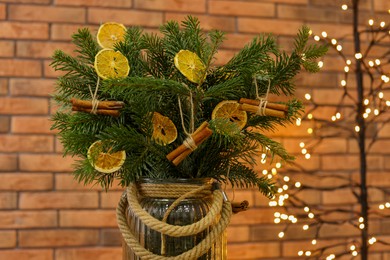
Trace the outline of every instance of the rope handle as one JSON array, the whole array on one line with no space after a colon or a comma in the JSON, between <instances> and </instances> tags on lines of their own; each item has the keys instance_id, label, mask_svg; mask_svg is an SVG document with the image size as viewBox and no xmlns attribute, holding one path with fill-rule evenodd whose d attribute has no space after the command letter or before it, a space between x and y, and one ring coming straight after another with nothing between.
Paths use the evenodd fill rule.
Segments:
<instances>
[{"instance_id":1,"label":"rope handle","mask_svg":"<svg viewBox=\"0 0 390 260\"><path fill-rule=\"evenodd\" d=\"M136 186L133 182L127 189L127 197L128 203L131 208L133 212L145 225L154 230L169 236L176 237L187 236L199 233L214 223L216 215L220 214L222 207L223 196L221 190L214 190L213 195L213 202L208 212L205 217L198 221L190 225L182 226L171 225L157 219L152 216L142 208L138 201L137 194Z\"/></svg>"},{"instance_id":2,"label":"rope handle","mask_svg":"<svg viewBox=\"0 0 390 260\"><path fill-rule=\"evenodd\" d=\"M203 240L193 248L177 256L171 257L167 257L154 254L143 247L132 232L128 224L126 217L126 211L128 206L132 207L129 203L129 190L135 190L133 189L128 189L127 197L124 193L120 200L117 209L117 219L119 228L126 243L138 257L147 260L164 260L169 259L178 260L197 259L208 251L219 236L223 233L230 221L230 218L232 214L232 208L230 202L218 199L219 197L223 198L222 192L219 190L213 191L214 197L211 209L217 204L221 205L219 213L213 215L214 217L213 221L215 221L215 217L219 215L221 216L217 223ZM167 227L169 226L173 229L180 229L194 225L180 226L170 225L163 222L161 223ZM189 234L182 234L179 236L184 236L198 234L197 229L193 229L195 233ZM152 218L160 223L161 221ZM169 231L163 234L168 235ZM206 216L210 214L210 210ZM203 230L209 226L207 226L201 230ZM164 230L167 228L163 228L160 230ZM136 186L130 185L134 188ZM202 222L200 220L196 223Z\"/></svg>"}]
</instances>

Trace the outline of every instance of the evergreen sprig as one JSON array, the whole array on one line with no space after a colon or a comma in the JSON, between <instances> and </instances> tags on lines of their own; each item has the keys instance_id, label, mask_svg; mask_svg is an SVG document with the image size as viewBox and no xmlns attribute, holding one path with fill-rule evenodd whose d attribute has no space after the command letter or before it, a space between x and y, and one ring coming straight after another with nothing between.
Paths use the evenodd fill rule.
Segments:
<instances>
[{"instance_id":1,"label":"evergreen sprig","mask_svg":"<svg viewBox=\"0 0 390 260\"><path fill-rule=\"evenodd\" d=\"M98 183L106 189L118 178L123 187L143 177L156 178L201 178L208 177L240 187L256 187L267 196L272 196L275 190L272 181L259 175L256 170L256 158L259 153L268 153L272 158L276 156L288 162L293 159L281 144L264 135L261 131L271 131L279 127L288 125L298 117L302 109L302 103L293 98L295 88L293 79L304 68L313 73L319 69L314 60L326 54L326 47L308 44L309 29L305 26L298 32L292 53L288 54L277 47L275 36L260 35L248 44L223 66L214 66L213 62L225 36L221 31L213 30L206 34L201 28L197 17L188 16L181 24L171 20L160 27L161 35L146 33L138 27L128 28L123 42L114 45L114 49L122 53L129 60L130 72L126 78L99 80L94 67L94 59L100 48L95 38L88 29L80 29L73 37L73 42L76 46L75 57L58 50L53 55L52 67L65 73L58 79L55 97L61 108L52 116L53 124L52 128L57 130L64 147L64 154L78 157L74 174L77 180L86 184ZM291 99L285 103L289 108L286 118L281 118L248 114L247 125L242 129L230 121L223 119L212 119L212 111L218 103L225 100L254 99L268 94L284 95ZM87 157L88 148L97 140L108 141L113 144L113 151L126 150L126 159L121 169L111 174L97 172ZM118 118L70 111L69 98L91 99L91 91L97 87L98 100L114 100L121 101L125 104ZM212 136L194 150L183 162L176 166L166 159L166 155L183 143L187 137L186 133L201 125L206 120L213 132ZM175 66L174 57L181 50L188 50L197 54L206 66L206 78L199 83L195 83L187 79ZM153 127L151 121L153 112L158 112L170 118L178 130L177 140L168 145L162 145L152 139Z\"/></svg>"}]
</instances>

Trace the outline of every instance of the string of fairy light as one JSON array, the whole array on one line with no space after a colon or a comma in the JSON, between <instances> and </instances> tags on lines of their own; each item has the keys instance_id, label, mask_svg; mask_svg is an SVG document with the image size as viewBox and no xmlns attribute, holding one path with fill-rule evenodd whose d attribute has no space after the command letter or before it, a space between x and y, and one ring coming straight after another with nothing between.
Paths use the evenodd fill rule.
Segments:
<instances>
[{"instance_id":1,"label":"string of fairy light","mask_svg":"<svg viewBox=\"0 0 390 260\"><path fill-rule=\"evenodd\" d=\"M382 61L381 58L369 58L369 49L365 52L352 54L353 58L347 58L343 51L343 44L336 39L328 37L328 32L324 31L319 35L313 35L314 41L320 41L328 43L342 58L344 62L344 77L339 82L340 86L344 92L340 105L347 98L352 98L348 93L349 82L348 77L349 73L353 70L354 60L362 62L364 69L368 73L374 78L374 74L380 82L375 88L371 86L370 91L364 99L363 103L365 108L362 117L366 120L372 120L386 111L390 106L390 100L385 99L384 85L390 82L390 74L385 72L382 65L388 65L390 62ZM282 164L279 162L274 165L275 166L261 172L270 179L277 177L280 186L274 198L269 202L269 206L287 210L286 203L292 199L297 199L301 204L297 207L304 212L296 214L278 211L274 211L274 223L279 224L283 223L287 224L283 231L278 232L278 237L281 239L285 238L285 232L290 224L296 224L301 222L300 218L308 220L302 224L302 230L307 231L311 228L311 224L306 222L310 220L318 220L321 213L317 213L308 205L291 193L291 189L300 190L305 186L302 183L294 180L288 176L278 173L278 169L282 168ZM331 260L341 256L349 254L353 257L359 256L359 241L349 241L348 251L340 253L330 253L326 251L332 248L332 245L325 245L312 250L301 250L297 252L298 256L303 257L314 257L323 256L327 260ZM372 19L369 19L367 32L372 34L373 40L379 41L390 35L390 28L384 21L376 22ZM305 117L296 119L296 125L300 127L304 119L315 120L313 112L317 106L310 94L306 93L304 96L306 100L314 105L314 108L307 113ZM310 146L310 140L309 144L304 142L299 143L300 150L302 154L306 159L310 159L314 146ZM335 112L329 119L330 122L336 123L344 118L341 110L342 106L338 106ZM356 221L350 221L357 229L366 229L363 217L357 216ZM390 244L374 237L370 237L368 243L370 246L378 242L388 245ZM386 202L378 205L379 210L390 209L390 202ZM318 232L321 227L317 227L316 237L310 241L313 246L318 245ZM314 127L308 127L306 131L310 135L314 135L316 130ZM360 127L356 124L350 132L359 133ZM261 157L261 162L265 165L267 153L263 153ZM345 11L349 8L347 4L342 4L341 9ZM317 63L320 68L325 65L323 59ZM380 32L384 34L383 38L377 38ZM341 245L336 243L335 247Z\"/></svg>"}]
</instances>

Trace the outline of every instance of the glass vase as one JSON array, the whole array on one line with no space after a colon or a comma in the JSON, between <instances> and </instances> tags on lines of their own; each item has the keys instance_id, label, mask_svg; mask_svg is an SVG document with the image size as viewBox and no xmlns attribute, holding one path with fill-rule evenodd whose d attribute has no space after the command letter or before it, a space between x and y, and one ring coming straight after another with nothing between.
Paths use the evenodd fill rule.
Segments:
<instances>
[{"instance_id":1,"label":"glass vase","mask_svg":"<svg viewBox=\"0 0 390 260\"><path fill-rule=\"evenodd\" d=\"M210 179L179 179L171 180L149 179L143 179L137 183L137 188L139 193L138 198L140 205L152 216L157 219L162 220L168 208L177 198L166 198L154 196L149 194L145 195L142 191L142 186L146 184L172 184L189 185L190 191L195 185L199 187L211 181ZM212 202L211 192L209 195L199 195L182 200L170 213L166 221L168 224L182 226L188 225L198 221L204 217L208 212ZM126 217L130 228L144 248L155 254L162 255L162 240L161 233L151 229L142 223L129 206L126 212ZM164 256L176 256L193 248L206 237L213 227L211 226L199 233L191 236L177 237L164 236L164 242L165 251ZM226 230L222 235L218 237L207 253L196 259L207 260L222 260L226 259L227 251ZM123 260L135 260L142 259L135 255L125 242L123 245Z\"/></svg>"}]
</instances>

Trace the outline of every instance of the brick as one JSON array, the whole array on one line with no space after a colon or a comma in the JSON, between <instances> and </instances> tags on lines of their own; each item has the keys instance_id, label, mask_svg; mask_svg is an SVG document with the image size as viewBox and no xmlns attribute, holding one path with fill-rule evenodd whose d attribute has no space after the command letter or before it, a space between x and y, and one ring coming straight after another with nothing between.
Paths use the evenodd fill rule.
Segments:
<instances>
[{"instance_id":1,"label":"brick","mask_svg":"<svg viewBox=\"0 0 390 260\"><path fill-rule=\"evenodd\" d=\"M31 23L14 22L2 21L0 24L0 38L3 39L48 39L49 35L49 28L47 24L41 23L29 22Z\"/></svg>"},{"instance_id":2,"label":"brick","mask_svg":"<svg viewBox=\"0 0 390 260\"><path fill-rule=\"evenodd\" d=\"M226 49L234 49L238 50L242 49L245 45L249 43L254 39L256 35L254 34L245 34L231 33L227 33L224 41L222 44L221 48Z\"/></svg>"},{"instance_id":3,"label":"brick","mask_svg":"<svg viewBox=\"0 0 390 260\"><path fill-rule=\"evenodd\" d=\"M47 99L39 98L15 98L11 97L1 98L0 96L0 114L9 114L13 115L24 114L31 114L29 115L38 114L47 114L48 112L48 101Z\"/></svg>"},{"instance_id":4,"label":"brick","mask_svg":"<svg viewBox=\"0 0 390 260\"><path fill-rule=\"evenodd\" d=\"M54 227L57 226L57 213L54 211L41 210L39 211L31 211L20 210L16 211L0 211L0 228L14 229L32 228Z\"/></svg>"},{"instance_id":5,"label":"brick","mask_svg":"<svg viewBox=\"0 0 390 260\"><path fill-rule=\"evenodd\" d=\"M125 188L120 188L123 190L121 191L112 191L110 188L110 191L106 192L101 192L100 195L100 207L103 208L109 208L111 209L116 208L117 205L122 195Z\"/></svg>"},{"instance_id":6,"label":"brick","mask_svg":"<svg viewBox=\"0 0 390 260\"><path fill-rule=\"evenodd\" d=\"M77 181L72 174L68 173L64 174L60 173L62 174L56 174L55 177L55 189L58 190L64 190L62 191L71 190L83 190L87 191L94 190L99 191L103 189L100 186L96 185L85 185L82 183L77 182Z\"/></svg>"},{"instance_id":7,"label":"brick","mask_svg":"<svg viewBox=\"0 0 390 260\"><path fill-rule=\"evenodd\" d=\"M279 246L277 242L263 242L261 243L244 243L228 244L229 259L234 260L253 259L279 257L280 255L279 250Z\"/></svg>"},{"instance_id":8,"label":"brick","mask_svg":"<svg viewBox=\"0 0 390 260\"><path fill-rule=\"evenodd\" d=\"M227 241L229 241L229 243L238 242L245 242L249 241L249 236L250 230L249 226L237 226L229 225L227 228Z\"/></svg>"},{"instance_id":9,"label":"brick","mask_svg":"<svg viewBox=\"0 0 390 260\"><path fill-rule=\"evenodd\" d=\"M4 4L0 4L0 19L6 19L6 5Z\"/></svg>"},{"instance_id":10,"label":"brick","mask_svg":"<svg viewBox=\"0 0 390 260\"><path fill-rule=\"evenodd\" d=\"M251 225L260 224L273 223L273 218L274 210L270 208L265 208L261 209L257 208L253 208L248 211L242 212L240 212L240 214L233 215L231 219L231 225Z\"/></svg>"},{"instance_id":11,"label":"brick","mask_svg":"<svg viewBox=\"0 0 390 260\"><path fill-rule=\"evenodd\" d=\"M113 260L122 260L122 251L121 247L95 247L93 248L83 248L57 249L55 253L55 260L66 260L83 259L106 260L108 259Z\"/></svg>"},{"instance_id":12,"label":"brick","mask_svg":"<svg viewBox=\"0 0 390 260\"><path fill-rule=\"evenodd\" d=\"M325 224L321 230L320 232L320 236L328 238L329 237L336 237L341 235L344 236L355 236L359 234L360 232L360 230L352 226L348 223L349 224L335 225ZM339 230L342 230L342 234L340 234Z\"/></svg>"},{"instance_id":13,"label":"brick","mask_svg":"<svg viewBox=\"0 0 390 260\"><path fill-rule=\"evenodd\" d=\"M85 230L81 229L73 230L64 230L58 229L56 230L23 230L19 232L19 245L22 247L48 247L79 246L95 245L99 240L99 234L97 230Z\"/></svg>"},{"instance_id":14,"label":"brick","mask_svg":"<svg viewBox=\"0 0 390 260\"><path fill-rule=\"evenodd\" d=\"M327 192L323 192L322 196L323 196L322 200L324 204L350 204L357 203L357 201L356 197L352 194L351 189L347 188L346 188L334 190Z\"/></svg>"},{"instance_id":15,"label":"brick","mask_svg":"<svg viewBox=\"0 0 390 260\"><path fill-rule=\"evenodd\" d=\"M211 14L234 16L248 16L269 17L274 17L275 13L275 5L271 3L256 2L238 1L210 1L208 4L208 12Z\"/></svg>"},{"instance_id":16,"label":"brick","mask_svg":"<svg viewBox=\"0 0 390 260\"><path fill-rule=\"evenodd\" d=\"M14 20L24 21L43 22L58 22L77 23L81 23L85 22L86 11L84 8L68 7L59 7L28 5L10 5L8 11L9 19Z\"/></svg>"},{"instance_id":17,"label":"brick","mask_svg":"<svg viewBox=\"0 0 390 260\"><path fill-rule=\"evenodd\" d=\"M238 28L239 32L250 33L274 33L278 35L296 35L298 29L302 26L301 22L282 20L280 19L276 20L272 20L256 18L246 18L238 17Z\"/></svg>"},{"instance_id":18,"label":"brick","mask_svg":"<svg viewBox=\"0 0 390 260\"><path fill-rule=\"evenodd\" d=\"M182 12L200 13L204 13L206 10L206 1L204 0L195 0L191 1L179 0L135 0L134 7L138 9L156 10L161 11L176 11L180 10Z\"/></svg>"},{"instance_id":19,"label":"brick","mask_svg":"<svg viewBox=\"0 0 390 260\"><path fill-rule=\"evenodd\" d=\"M8 81L9 83L8 79L0 79L0 96L3 96L8 95L9 92L8 87Z\"/></svg>"},{"instance_id":20,"label":"brick","mask_svg":"<svg viewBox=\"0 0 390 260\"><path fill-rule=\"evenodd\" d=\"M94 208L98 207L98 196L97 192L21 192L19 199L19 207L22 209L73 209Z\"/></svg>"},{"instance_id":21,"label":"brick","mask_svg":"<svg viewBox=\"0 0 390 260\"><path fill-rule=\"evenodd\" d=\"M17 194L14 192L0 192L0 209L13 209L17 207Z\"/></svg>"},{"instance_id":22,"label":"brick","mask_svg":"<svg viewBox=\"0 0 390 260\"><path fill-rule=\"evenodd\" d=\"M112 228L117 227L116 216L115 210L70 210L60 211L59 219L60 221L60 227L93 227L100 228L98 227L105 228L110 227Z\"/></svg>"},{"instance_id":23,"label":"brick","mask_svg":"<svg viewBox=\"0 0 390 260\"><path fill-rule=\"evenodd\" d=\"M51 174L43 173L2 173L0 176L0 190L5 191L17 191L21 190L25 191L29 190L33 191L34 190L49 190L53 188L53 177Z\"/></svg>"},{"instance_id":24,"label":"brick","mask_svg":"<svg viewBox=\"0 0 390 260\"><path fill-rule=\"evenodd\" d=\"M369 151L371 153L378 153L378 154L382 153L386 153L384 149L384 147L389 147L390 143L390 139L381 139L375 142L374 142Z\"/></svg>"},{"instance_id":25,"label":"brick","mask_svg":"<svg viewBox=\"0 0 390 260\"><path fill-rule=\"evenodd\" d=\"M327 171L334 170L338 170L336 171L345 170L355 170L358 168L359 164L358 158L357 156L349 155L342 155L344 156L336 155L332 155L327 156L323 156L322 159L322 165L324 170L329 170Z\"/></svg>"},{"instance_id":26,"label":"brick","mask_svg":"<svg viewBox=\"0 0 390 260\"><path fill-rule=\"evenodd\" d=\"M332 21L332 23L338 22L342 22L346 20L346 16L345 12L340 9L342 8L336 8L338 9L332 8L307 6L289 5L278 5L277 10L278 18L287 19L292 19L299 20L304 16L306 21L310 21L327 22Z\"/></svg>"},{"instance_id":27,"label":"brick","mask_svg":"<svg viewBox=\"0 0 390 260\"><path fill-rule=\"evenodd\" d=\"M0 133L8 133L10 130L10 117L8 116L0 116Z\"/></svg>"},{"instance_id":28,"label":"brick","mask_svg":"<svg viewBox=\"0 0 390 260\"><path fill-rule=\"evenodd\" d=\"M25 3L42 4L48 4L52 1L50 0L1 0L1 2L10 3L18 4L21 3Z\"/></svg>"},{"instance_id":29,"label":"brick","mask_svg":"<svg viewBox=\"0 0 390 260\"><path fill-rule=\"evenodd\" d=\"M66 74L66 72L60 71L55 71L55 69L50 65L52 62L52 60L45 60L43 63L43 72L44 78L48 79L53 78L57 78Z\"/></svg>"},{"instance_id":30,"label":"brick","mask_svg":"<svg viewBox=\"0 0 390 260\"><path fill-rule=\"evenodd\" d=\"M84 24L69 24L56 23L52 24L50 29L51 31L50 37L54 40L65 40L70 41L72 38L73 33L77 33L78 29L83 28L89 28L90 32L93 33L97 33L98 27L99 26L88 26Z\"/></svg>"},{"instance_id":31,"label":"brick","mask_svg":"<svg viewBox=\"0 0 390 260\"><path fill-rule=\"evenodd\" d=\"M79 6L85 6L89 7L90 6L109 7L119 7L128 8L132 7L132 0L122 0L110 1L110 2L103 0L91 0L87 1L81 0L57 0L55 5L60 5Z\"/></svg>"},{"instance_id":32,"label":"brick","mask_svg":"<svg viewBox=\"0 0 390 260\"><path fill-rule=\"evenodd\" d=\"M14 56L14 52L15 46L14 42L10 41L0 41L0 57L12 57Z\"/></svg>"},{"instance_id":33,"label":"brick","mask_svg":"<svg viewBox=\"0 0 390 260\"><path fill-rule=\"evenodd\" d=\"M226 17L203 15L197 15L196 17L199 19L200 25L202 29L206 31L211 30L220 30L224 32L234 32L236 29L236 23L234 18L232 17ZM178 22L180 24L185 19L186 15L187 14L175 13L166 13L165 17L165 21L169 21L174 20Z\"/></svg>"},{"instance_id":34,"label":"brick","mask_svg":"<svg viewBox=\"0 0 390 260\"><path fill-rule=\"evenodd\" d=\"M49 136L35 135L0 135L0 152L48 152L53 151L53 146L54 142L53 137Z\"/></svg>"},{"instance_id":35,"label":"brick","mask_svg":"<svg viewBox=\"0 0 390 260\"><path fill-rule=\"evenodd\" d=\"M90 8L88 12L88 23L99 24L103 21L114 21L125 24L127 26L138 26L153 27L157 27L161 25L163 21L163 17L162 13L157 12L153 12L128 10L108 9Z\"/></svg>"},{"instance_id":36,"label":"brick","mask_svg":"<svg viewBox=\"0 0 390 260\"><path fill-rule=\"evenodd\" d=\"M16 155L12 154L1 154L0 152L0 172L8 171L12 171L17 170L18 166L18 160Z\"/></svg>"},{"instance_id":37,"label":"brick","mask_svg":"<svg viewBox=\"0 0 390 260\"><path fill-rule=\"evenodd\" d=\"M122 235L120 232L118 228L114 229L103 229L101 232L102 245L107 246L121 246L123 238L122 239Z\"/></svg>"},{"instance_id":38,"label":"brick","mask_svg":"<svg viewBox=\"0 0 390 260\"><path fill-rule=\"evenodd\" d=\"M72 53L75 49L74 45L70 43L54 42L47 42L27 41L18 41L16 47L16 57L33 58L44 58L48 59L51 58L55 50L61 50L67 53Z\"/></svg>"},{"instance_id":39,"label":"brick","mask_svg":"<svg viewBox=\"0 0 390 260\"><path fill-rule=\"evenodd\" d=\"M3 259L19 259L38 260L54 260L53 257L53 250L51 249L19 249L17 250L2 250L1 249L0 254Z\"/></svg>"},{"instance_id":40,"label":"brick","mask_svg":"<svg viewBox=\"0 0 390 260\"><path fill-rule=\"evenodd\" d=\"M69 172L73 171L72 165L74 162L74 158L68 157L64 157L59 154L21 154L19 162L20 169L24 171L47 172Z\"/></svg>"},{"instance_id":41,"label":"brick","mask_svg":"<svg viewBox=\"0 0 390 260\"><path fill-rule=\"evenodd\" d=\"M35 134L51 134L55 133L54 131L50 130L52 123L48 117L46 116L36 116L32 117L28 116L13 116L11 122L12 132L15 133L19 133L28 134L26 133Z\"/></svg>"},{"instance_id":42,"label":"brick","mask_svg":"<svg viewBox=\"0 0 390 260\"><path fill-rule=\"evenodd\" d=\"M11 248L16 246L16 231L0 231L0 248ZM0 254L1 256L1 252L0 250Z\"/></svg>"},{"instance_id":43,"label":"brick","mask_svg":"<svg viewBox=\"0 0 390 260\"><path fill-rule=\"evenodd\" d=\"M26 60L0 59L0 76L24 77L40 77L42 74L41 63L40 61Z\"/></svg>"}]
</instances>

